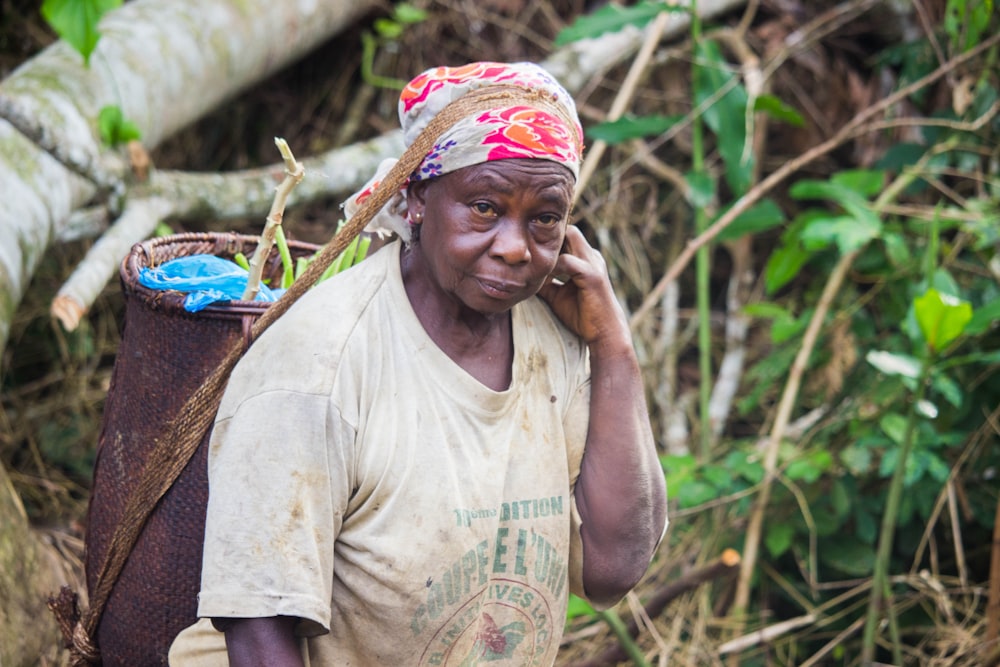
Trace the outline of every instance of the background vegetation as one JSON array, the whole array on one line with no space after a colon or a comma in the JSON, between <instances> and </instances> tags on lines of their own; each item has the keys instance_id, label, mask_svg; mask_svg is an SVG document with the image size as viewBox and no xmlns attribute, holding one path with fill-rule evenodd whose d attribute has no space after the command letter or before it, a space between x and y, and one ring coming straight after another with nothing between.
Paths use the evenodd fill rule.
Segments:
<instances>
[{"instance_id":1,"label":"background vegetation","mask_svg":"<svg viewBox=\"0 0 1000 667\"><path fill-rule=\"evenodd\" d=\"M583 663L616 644L620 618L640 628L632 652L615 659L653 664L850 665L871 662L930 665L997 665L1000 598L999 534L1000 332L1000 101L997 56L998 13L988 0L914 0L910 2L759 0L704 24L696 20L682 38L654 45L629 91L631 62L595 77L577 97L593 155L602 155L579 200L576 221L603 250L632 319L671 498L672 527L648 578L610 617L575 605L560 663ZM655 26L663 3L637 2L618 10L573 0L424 0L385 9L163 145L152 156L156 167L223 172L274 162L273 136L284 136L300 157L396 128L394 84L429 66L483 59L541 61L559 44L629 25ZM47 316L50 300L91 240L53 246L15 317L0 380L0 454L32 518L72 562L80 560L89 478L123 307L118 285L111 283L78 330L69 334ZM0 76L57 38L33 3L2 0ZM287 212L288 236L320 242L329 239L338 218L338 200ZM168 220L163 232L219 229L212 221ZM692 584L657 609L642 609L679 582ZM733 548L742 561L723 568L715 560ZM261 220L223 225L258 232Z\"/></svg>"}]
</instances>

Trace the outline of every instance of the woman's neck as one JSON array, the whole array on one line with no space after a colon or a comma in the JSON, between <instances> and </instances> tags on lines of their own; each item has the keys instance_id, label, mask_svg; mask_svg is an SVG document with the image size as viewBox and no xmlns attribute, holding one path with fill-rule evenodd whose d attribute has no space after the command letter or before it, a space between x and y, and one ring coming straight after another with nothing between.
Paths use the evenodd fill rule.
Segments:
<instances>
[{"instance_id":1,"label":"woman's neck","mask_svg":"<svg viewBox=\"0 0 1000 667\"><path fill-rule=\"evenodd\" d=\"M454 300L444 299L426 286L420 278L407 271L405 260L403 266L404 289L417 318L430 338L448 357L483 384L496 391L503 391L511 385L513 360L513 338L510 311L496 314L483 314L468 308Z\"/></svg>"}]
</instances>

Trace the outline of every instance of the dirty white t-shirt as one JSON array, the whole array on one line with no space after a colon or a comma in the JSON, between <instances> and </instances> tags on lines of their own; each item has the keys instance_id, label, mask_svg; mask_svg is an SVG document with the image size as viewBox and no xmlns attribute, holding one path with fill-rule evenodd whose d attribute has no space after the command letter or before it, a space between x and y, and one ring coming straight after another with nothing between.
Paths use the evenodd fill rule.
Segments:
<instances>
[{"instance_id":1,"label":"dirty white t-shirt","mask_svg":"<svg viewBox=\"0 0 1000 667\"><path fill-rule=\"evenodd\" d=\"M455 665L488 662L500 665L552 665L559 645L569 590L582 595L579 520L572 494L583 451L589 407L589 373L586 350L536 297L511 310L515 357L510 390L491 391L459 367L431 341L412 310L401 281L398 242L309 292L254 344L232 375L216 421L210 452L210 488L199 617L299 616L311 665Z\"/></svg>"}]
</instances>

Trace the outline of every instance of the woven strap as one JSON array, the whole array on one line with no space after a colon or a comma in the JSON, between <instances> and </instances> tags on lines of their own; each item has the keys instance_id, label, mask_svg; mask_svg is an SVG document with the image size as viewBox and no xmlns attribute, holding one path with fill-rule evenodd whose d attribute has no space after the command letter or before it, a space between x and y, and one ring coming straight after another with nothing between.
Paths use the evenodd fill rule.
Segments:
<instances>
[{"instance_id":1,"label":"woven strap","mask_svg":"<svg viewBox=\"0 0 1000 667\"><path fill-rule=\"evenodd\" d=\"M146 522L158 503L180 475L214 421L230 373L247 348L242 339L227 354L201 387L192 394L168 425L162 438L156 439L136 487L128 500L105 553L94 590L90 592L90 606L81 616L74 605L63 605L54 610L71 651L72 665L100 664L100 657L94 639L101 616L115 584ZM575 123L548 93L512 85L494 85L470 92L446 106L419 135L357 212L319 252L303 273L277 301L264 310L252 327L251 340L255 340L319 279L322 274L358 235L419 165L441 135L457 121L473 113L520 104L544 108L557 114L573 128Z\"/></svg>"}]
</instances>

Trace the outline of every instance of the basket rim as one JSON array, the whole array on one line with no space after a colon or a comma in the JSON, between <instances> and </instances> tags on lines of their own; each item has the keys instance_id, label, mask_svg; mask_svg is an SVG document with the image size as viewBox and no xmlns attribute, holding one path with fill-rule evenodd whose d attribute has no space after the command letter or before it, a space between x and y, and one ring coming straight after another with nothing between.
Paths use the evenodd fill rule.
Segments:
<instances>
[{"instance_id":1,"label":"basket rim","mask_svg":"<svg viewBox=\"0 0 1000 667\"><path fill-rule=\"evenodd\" d=\"M255 249L260 239L259 235L244 234L235 232L184 232L149 239L134 244L129 252L120 263L119 276L124 291L145 301L172 309L177 308L183 311L183 302L187 293L174 290L157 290L143 286L138 279L140 270L178 257L201 253L212 254L219 256L233 255L239 251L246 253ZM187 313L194 316L204 313L231 314L260 314L271 304L267 301L235 299L209 305L197 313ZM313 254L322 247L317 244L288 239L288 245L293 255ZM157 253L170 246L175 247L189 246L191 252L182 252L157 262ZM271 253L278 252L276 246Z\"/></svg>"}]
</instances>

